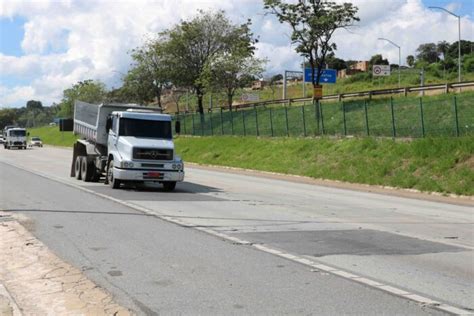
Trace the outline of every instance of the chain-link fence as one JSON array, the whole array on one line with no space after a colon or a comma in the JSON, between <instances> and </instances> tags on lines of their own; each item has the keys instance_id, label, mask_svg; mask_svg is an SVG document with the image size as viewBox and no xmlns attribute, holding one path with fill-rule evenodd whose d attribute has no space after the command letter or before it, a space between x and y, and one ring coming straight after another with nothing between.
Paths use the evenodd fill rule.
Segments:
<instances>
[{"instance_id":1,"label":"chain-link fence","mask_svg":"<svg viewBox=\"0 0 474 316\"><path fill-rule=\"evenodd\" d=\"M275 106L269 105L231 111L221 110L217 112L182 114L175 117L181 121L181 133L188 135L198 135L202 136L227 135L285 137L300 137L325 135L344 136L413 137L474 135L474 94L469 93L464 95L451 95L435 98L418 98L377 99L361 101L347 101L336 103L310 103L288 106Z\"/></svg>"}]
</instances>

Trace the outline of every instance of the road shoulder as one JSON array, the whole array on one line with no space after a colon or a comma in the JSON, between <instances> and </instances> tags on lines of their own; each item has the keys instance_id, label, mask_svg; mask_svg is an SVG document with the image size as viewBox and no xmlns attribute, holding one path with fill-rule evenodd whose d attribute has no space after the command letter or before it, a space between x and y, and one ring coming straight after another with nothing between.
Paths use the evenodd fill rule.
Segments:
<instances>
[{"instance_id":1,"label":"road shoulder","mask_svg":"<svg viewBox=\"0 0 474 316\"><path fill-rule=\"evenodd\" d=\"M0 303L0 307L4 307L8 315L44 315L48 314L65 315L131 315L130 311L114 302L111 295L88 279L80 270L63 261L55 255L41 242L37 239L13 216L4 212L0 212L0 247L0 285L3 285L11 296L6 303ZM18 305L19 314L15 312L15 305Z\"/></svg>"}]
</instances>

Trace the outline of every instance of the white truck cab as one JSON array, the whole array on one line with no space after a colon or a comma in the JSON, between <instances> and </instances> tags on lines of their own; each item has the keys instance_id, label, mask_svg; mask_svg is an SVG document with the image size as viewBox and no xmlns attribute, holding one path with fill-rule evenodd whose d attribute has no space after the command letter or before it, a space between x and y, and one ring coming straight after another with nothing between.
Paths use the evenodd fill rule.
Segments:
<instances>
[{"instance_id":1,"label":"white truck cab","mask_svg":"<svg viewBox=\"0 0 474 316\"><path fill-rule=\"evenodd\" d=\"M162 182L167 190L173 189L177 182L184 180L184 167L181 158L175 154L174 145L172 138L172 123L171 116L152 112L133 110L112 112L108 120L108 138L107 143L109 162L107 177L112 187L116 181L151 181Z\"/></svg>"},{"instance_id":2,"label":"white truck cab","mask_svg":"<svg viewBox=\"0 0 474 316\"><path fill-rule=\"evenodd\" d=\"M22 128L15 127L13 128L9 128L5 130L5 137L4 148L7 149L15 148L22 149L26 149L27 147L27 134L26 129Z\"/></svg>"}]
</instances>

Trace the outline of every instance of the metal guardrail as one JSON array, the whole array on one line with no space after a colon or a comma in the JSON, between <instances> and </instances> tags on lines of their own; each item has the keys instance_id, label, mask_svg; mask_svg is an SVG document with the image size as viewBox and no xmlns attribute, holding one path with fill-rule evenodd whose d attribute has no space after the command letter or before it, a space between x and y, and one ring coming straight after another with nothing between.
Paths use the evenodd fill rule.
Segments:
<instances>
[{"instance_id":1,"label":"metal guardrail","mask_svg":"<svg viewBox=\"0 0 474 316\"><path fill-rule=\"evenodd\" d=\"M469 81L458 83L434 84L421 86L416 86L400 88L396 88L372 90L329 95L323 96L322 100L336 100L340 101L345 98L364 97L368 97L369 99L373 96L397 94L403 93L406 97L408 93L415 92L419 92L437 90L444 90L446 94L451 89L456 89L466 87L474 87L474 81ZM235 110L252 107L279 104L286 104L290 105L293 103L304 102L308 102L312 101L312 98L293 98L289 99L285 99L271 100L259 102L245 103L232 106ZM215 108L218 109L227 109L227 105Z\"/></svg>"}]
</instances>

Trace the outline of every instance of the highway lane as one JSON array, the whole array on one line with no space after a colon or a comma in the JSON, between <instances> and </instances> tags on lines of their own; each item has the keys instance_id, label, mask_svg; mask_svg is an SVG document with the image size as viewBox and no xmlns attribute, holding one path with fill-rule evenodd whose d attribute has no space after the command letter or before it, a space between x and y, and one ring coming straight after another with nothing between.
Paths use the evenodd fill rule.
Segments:
<instances>
[{"instance_id":1,"label":"highway lane","mask_svg":"<svg viewBox=\"0 0 474 316\"><path fill-rule=\"evenodd\" d=\"M187 168L187 182L179 185L176 193L164 193L159 190L137 191L133 189L114 191L101 184L87 184L67 178L70 155L70 151L61 149L46 148L39 150L0 153L0 160L42 172L59 179L84 186L97 192L118 198L147 208L157 213L179 219L182 223L208 227L243 239L281 249L364 276L444 302L461 307L472 308L473 286L473 216L472 207L438 203L282 181L193 168Z\"/></svg>"}]
</instances>

